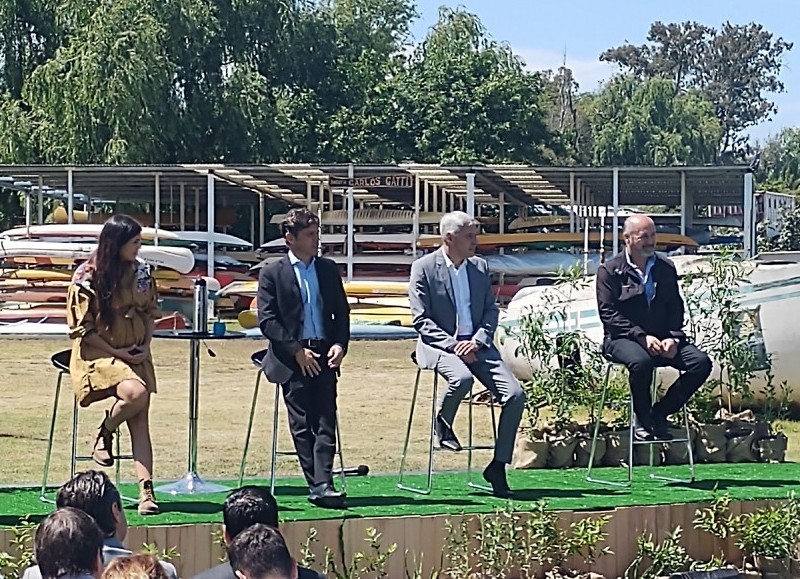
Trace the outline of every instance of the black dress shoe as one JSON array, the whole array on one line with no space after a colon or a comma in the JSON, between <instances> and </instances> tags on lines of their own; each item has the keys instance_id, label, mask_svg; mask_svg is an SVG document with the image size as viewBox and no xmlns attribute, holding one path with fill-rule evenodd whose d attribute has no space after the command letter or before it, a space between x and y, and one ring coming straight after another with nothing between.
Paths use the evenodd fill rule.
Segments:
<instances>
[{"instance_id":1,"label":"black dress shoe","mask_svg":"<svg viewBox=\"0 0 800 579\"><path fill-rule=\"evenodd\" d=\"M667 442L671 441L675 438L670 432L670 428L675 428L673 425L669 423L666 417L654 415L653 418L653 432L658 440Z\"/></svg>"},{"instance_id":2,"label":"black dress shoe","mask_svg":"<svg viewBox=\"0 0 800 579\"><path fill-rule=\"evenodd\" d=\"M506 479L505 464L492 462L483 472L483 476L485 480L491 484L493 491L493 495L498 498L508 499L513 498L514 494L509 487Z\"/></svg>"},{"instance_id":3,"label":"black dress shoe","mask_svg":"<svg viewBox=\"0 0 800 579\"><path fill-rule=\"evenodd\" d=\"M320 488L312 488L307 499L316 506L323 508L336 509L345 509L346 505L344 499L344 493L335 491L331 485L325 485Z\"/></svg>"},{"instance_id":4,"label":"black dress shoe","mask_svg":"<svg viewBox=\"0 0 800 579\"><path fill-rule=\"evenodd\" d=\"M435 426L437 438L439 442L439 447L456 452L463 450L461 445L449 424L437 413Z\"/></svg>"}]
</instances>

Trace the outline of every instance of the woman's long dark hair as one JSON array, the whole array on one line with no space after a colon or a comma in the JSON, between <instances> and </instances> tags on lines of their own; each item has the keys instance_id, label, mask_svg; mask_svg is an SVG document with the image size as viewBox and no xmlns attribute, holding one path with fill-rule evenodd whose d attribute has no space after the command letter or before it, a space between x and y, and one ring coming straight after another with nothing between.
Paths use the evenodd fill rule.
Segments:
<instances>
[{"instance_id":1,"label":"woman's long dark hair","mask_svg":"<svg viewBox=\"0 0 800 579\"><path fill-rule=\"evenodd\" d=\"M119 214L114 216L106 222L99 236L97 249L93 259L94 263L94 271L92 277L92 285L97 296L101 322L110 328L113 318L112 298L125 272L125 268L130 268L130 264L123 262L120 257L120 249L133 238L141 233L142 227L138 222L126 215Z\"/></svg>"}]
</instances>

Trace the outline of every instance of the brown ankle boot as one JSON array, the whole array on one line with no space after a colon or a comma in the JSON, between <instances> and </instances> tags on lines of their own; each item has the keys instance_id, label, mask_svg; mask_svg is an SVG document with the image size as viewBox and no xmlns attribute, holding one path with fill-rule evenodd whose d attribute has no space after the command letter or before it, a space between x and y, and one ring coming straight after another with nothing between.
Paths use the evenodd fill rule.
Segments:
<instances>
[{"instance_id":1,"label":"brown ankle boot","mask_svg":"<svg viewBox=\"0 0 800 579\"><path fill-rule=\"evenodd\" d=\"M141 480L139 483L140 488L138 509L138 513L143 516L158 514L160 511L155 498L152 480Z\"/></svg>"},{"instance_id":2,"label":"brown ankle boot","mask_svg":"<svg viewBox=\"0 0 800 579\"><path fill-rule=\"evenodd\" d=\"M109 417L109 412L106 412L106 416L100 426L93 446L92 457L95 462L101 466L106 467L111 467L114 463L114 457L112 452L113 444L113 432L106 427L106 422Z\"/></svg>"}]
</instances>

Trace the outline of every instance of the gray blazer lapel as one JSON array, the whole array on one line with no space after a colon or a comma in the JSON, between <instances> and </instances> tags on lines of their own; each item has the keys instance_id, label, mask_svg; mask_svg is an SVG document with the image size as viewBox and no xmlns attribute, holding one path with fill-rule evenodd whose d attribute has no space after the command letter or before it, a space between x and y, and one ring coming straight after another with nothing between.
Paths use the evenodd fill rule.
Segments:
<instances>
[{"instance_id":1,"label":"gray blazer lapel","mask_svg":"<svg viewBox=\"0 0 800 579\"><path fill-rule=\"evenodd\" d=\"M443 251L444 250L440 249L437 251L436 262L436 274L439 281L443 284L450 299L454 307L456 306L455 302L454 293L448 269L445 263Z\"/></svg>"}]
</instances>

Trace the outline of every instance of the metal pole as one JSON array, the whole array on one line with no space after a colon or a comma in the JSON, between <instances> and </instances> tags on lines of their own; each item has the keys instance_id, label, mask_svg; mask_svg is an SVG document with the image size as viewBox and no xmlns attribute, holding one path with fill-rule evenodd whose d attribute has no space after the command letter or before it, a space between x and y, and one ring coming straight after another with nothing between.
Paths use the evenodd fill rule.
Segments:
<instances>
[{"instance_id":1,"label":"metal pole","mask_svg":"<svg viewBox=\"0 0 800 579\"><path fill-rule=\"evenodd\" d=\"M255 246L256 235L255 234L255 205L251 203L250 208L250 239L251 243Z\"/></svg>"},{"instance_id":2,"label":"metal pole","mask_svg":"<svg viewBox=\"0 0 800 579\"><path fill-rule=\"evenodd\" d=\"M471 217L475 217L475 173L466 173L466 213Z\"/></svg>"},{"instance_id":3,"label":"metal pole","mask_svg":"<svg viewBox=\"0 0 800 579\"><path fill-rule=\"evenodd\" d=\"M686 236L687 220L687 210L688 212L687 203L686 178L685 171L680 171L680 197L681 201L680 234Z\"/></svg>"},{"instance_id":4,"label":"metal pole","mask_svg":"<svg viewBox=\"0 0 800 579\"><path fill-rule=\"evenodd\" d=\"M259 193L259 247L265 243L265 198L264 193Z\"/></svg>"},{"instance_id":5,"label":"metal pole","mask_svg":"<svg viewBox=\"0 0 800 579\"><path fill-rule=\"evenodd\" d=\"M412 248L413 256L416 260L417 254L417 244L419 237L419 229L420 225L419 223L420 201L420 180L417 174L414 178L414 193L415 195L414 210L412 228Z\"/></svg>"},{"instance_id":6,"label":"metal pole","mask_svg":"<svg viewBox=\"0 0 800 579\"><path fill-rule=\"evenodd\" d=\"M44 217L43 210L44 212L43 199L43 177L40 175L38 179L37 198L37 223L41 226L44 222Z\"/></svg>"},{"instance_id":7,"label":"metal pole","mask_svg":"<svg viewBox=\"0 0 800 579\"><path fill-rule=\"evenodd\" d=\"M70 167L67 170L67 182L68 212L68 217L67 224L73 224L74 199L73 198L73 171Z\"/></svg>"},{"instance_id":8,"label":"metal pole","mask_svg":"<svg viewBox=\"0 0 800 579\"><path fill-rule=\"evenodd\" d=\"M193 474L197 473L197 459L198 447L197 425L199 410L200 352L200 341L193 338L190 342L189 362L190 368L189 413L189 438L188 461L188 473Z\"/></svg>"},{"instance_id":9,"label":"metal pole","mask_svg":"<svg viewBox=\"0 0 800 579\"><path fill-rule=\"evenodd\" d=\"M570 232L573 233L575 232L575 226L576 222L575 215L575 207L576 203L575 198L575 177L574 173L570 172L569 177L569 189L570 211Z\"/></svg>"},{"instance_id":10,"label":"metal pole","mask_svg":"<svg viewBox=\"0 0 800 579\"><path fill-rule=\"evenodd\" d=\"M354 206L353 187L349 186L347 190L347 281L351 282L353 278L353 263L354 241ZM352 162L348 166L348 179L354 179L354 167Z\"/></svg>"},{"instance_id":11,"label":"metal pole","mask_svg":"<svg viewBox=\"0 0 800 579\"><path fill-rule=\"evenodd\" d=\"M32 217L31 212L32 214L31 199L31 193L28 189L25 193L25 219L26 227L30 227L32 223Z\"/></svg>"},{"instance_id":12,"label":"metal pole","mask_svg":"<svg viewBox=\"0 0 800 579\"><path fill-rule=\"evenodd\" d=\"M185 212L186 208L185 201L185 184L181 182L180 187L179 195L180 213L180 230L183 231L185 230Z\"/></svg>"},{"instance_id":13,"label":"metal pole","mask_svg":"<svg viewBox=\"0 0 800 579\"><path fill-rule=\"evenodd\" d=\"M215 246L213 238L215 223L215 181L213 172L209 172L207 176L207 228L209 236L207 254L207 275L213 279L214 273Z\"/></svg>"},{"instance_id":14,"label":"metal pole","mask_svg":"<svg viewBox=\"0 0 800 579\"><path fill-rule=\"evenodd\" d=\"M619 251L619 218L618 214L619 208L619 168L613 168L613 211L614 211L612 219L613 237L613 254L616 255Z\"/></svg>"},{"instance_id":15,"label":"metal pole","mask_svg":"<svg viewBox=\"0 0 800 579\"><path fill-rule=\"evenodd\" d=\"M195 190L195 231L200 231L200 198L199 187L195 187L194 192Z\"/></svg>"},{"instance_id":16,"label":"metal pole","mask_svg":"<svg viewBox=\"0 0 800 579\"><path fill-rule=\"evenodd\" d=\"M744 236L744 248L745 258L751 258L755 253L754 235L755 225L755 207L753 193L753 174L749 172L744 175L744 182L743 193L744 197L743 202L744 216L743 214Z\"/></svg>"},{"instance_id":17,"label":"metal pole","mask_svg":"<svg viewBox=\"0 0 800 579\"><path fill-rule=\"evenodd\" d=\"M156 172L155 177L155 210L154 225L156 230L154 240L154 245L158 247L158 230L160 226L160 211L161 203L160 180L160 174Z\"/></svg>"}]
</instances>

